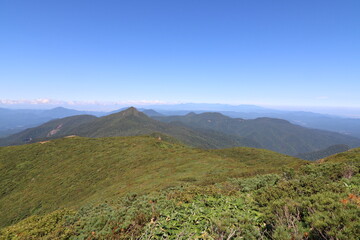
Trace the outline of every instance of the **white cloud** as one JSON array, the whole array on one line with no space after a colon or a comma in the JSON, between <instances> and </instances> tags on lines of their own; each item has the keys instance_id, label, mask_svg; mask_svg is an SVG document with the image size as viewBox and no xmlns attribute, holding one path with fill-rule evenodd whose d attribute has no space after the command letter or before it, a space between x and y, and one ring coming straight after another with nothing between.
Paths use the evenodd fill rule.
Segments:
<instances>
[{"instance_id":1,"label":"white cloud","mask_svg":"<svg viewBox=\"0 0 360 240\"><path fill-rule=\"evenodd\" d=\"M38 99L24 99L16 100L4 99L0 99L0 104L5 105L99 105L103 106L110 105L127 105L131 104L136 105L143 105L164 104L173 104L171 103L158 100L150 100L128 101L67 101L48 99L44 98L40 98Z\"/></svg>"},{"instance_id":2,"label":"white cloud","mask_svg":"<svg viewBox=\"0 0 360 240\"><path fill-rule=\"evenodd\" d=\"M10 105L23 104L30 104L34 105L41 104L60 104L65 102L61 101L60 101L48 99L44 99L40 98L41 99L24 100L26 99L14 100L4 99L0 99L0 104Z\"/></svg>"}]
</instances>

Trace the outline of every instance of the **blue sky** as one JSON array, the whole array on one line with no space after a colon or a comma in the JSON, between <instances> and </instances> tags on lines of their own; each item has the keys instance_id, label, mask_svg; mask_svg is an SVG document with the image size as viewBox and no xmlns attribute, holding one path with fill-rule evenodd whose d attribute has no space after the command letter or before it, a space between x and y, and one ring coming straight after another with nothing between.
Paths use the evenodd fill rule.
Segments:
<instances>
[{"instance_id":1,"label":"blue sky","mask_svg":"<svg viewBox=\"0 0 360 240\"><path fill-rule=\"evenodd\" d=\"M167 103L188 102L271 105L284 106L327 106L360 107L360 0L304 0L300 1L276 0L230 0L226 1L196 0L149 1L71 0L0 0L0 100L13 100L52 99L66 101L88 101L111 102L143 101Z\"/></svg>"}]
</instances>

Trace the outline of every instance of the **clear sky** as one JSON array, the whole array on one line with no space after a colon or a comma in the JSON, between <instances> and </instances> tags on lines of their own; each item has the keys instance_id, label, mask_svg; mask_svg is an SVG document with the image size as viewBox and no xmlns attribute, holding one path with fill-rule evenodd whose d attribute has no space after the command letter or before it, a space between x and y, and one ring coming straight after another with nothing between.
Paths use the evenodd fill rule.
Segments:
<instances>
[{"instance_id":1,"label":"clear sky","mask_svg":"<svg viewBox=\"0 0 360 240\"><path fill-rule=\"evenodd\" d=\"M300 106L337 106L360 107L360 0L354 0L208 0L146 0L142 1L100 0L0 0L0 99L52 99L70 101L130 101L195 102Z\"/></svg>"}]
</instances>

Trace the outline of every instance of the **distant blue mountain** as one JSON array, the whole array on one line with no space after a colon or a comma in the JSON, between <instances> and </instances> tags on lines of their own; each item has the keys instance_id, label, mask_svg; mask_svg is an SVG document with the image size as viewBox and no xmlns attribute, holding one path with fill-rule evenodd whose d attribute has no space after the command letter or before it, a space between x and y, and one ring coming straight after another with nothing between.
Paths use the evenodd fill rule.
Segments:
<instances>
[{"instance_id":1,"label":"distant blue mountain","mask_svg":"<svg viewBox=\"0 0 360 240\"><path fill-rule=\"evenodd\" d=\"M290 111L278 110L251 105L237 105L217 104L195 103L185 103L187 104L141 105L139 106L135 105L139 110L151 117L165 115L169 116L174 115L185 115L191 112L199 113L208 112L219 112L227 116L235 118L252 119L263 117L277 118L287 120L294 124L300 125L305 127L332 131L360 138L360 119L352 118L348 118L330 115L301 111ZM29 109L12 109L0 108L0 137L18 132L27 128L39 125L53 119L85 114L89 115L102 116L122 111L129 106L124 106L112 112L97 112L81 111L60 107L47 110Z\"/></svg>"},{"instance_id":2,"label":"distant blue mountain","mask_svg":"<svg viewBox=\"0 0 360 240\"><path fill-rule=\"evenodd\" d=\"M360 119L356 118L348 118L330 115L309 112L297 111L277 111L259 112L239 112L221 111L222 114L232 117L236 118L253 119L261 117L267 117L284 119L289 121L294 124L300 125L308 128L312 128L331 131L338 132L344 134L349 135L360 138Z\"/></svg>"},{"instance_id":3,"label":"distant blue mountain","mask_svg":"<svg viewBox=\"0 0 360 240\"><path fill-rule=\"evenodd\" d=\"M198 103L185 103L183 104L175 104L153 105L147 105L146 108L149 109L153 109L156 111L200 111L204 112L215 111L226 111L247 112L265 112L269 109L254 105L236 105L220 104ZM145 106L136 106L140 108Z\"/></svg>"},{"instance_id":4,"label":"distant blue mountain","mask_svg":"<svg viewBox=\"0 0 360 240\"><path fill-rule=\"evenodd\" d=\"M241 105L211 104L189 103L187 104L161 105L146 106L151 109L152 109L161 114L170 116L171 115L185 115L191 112L199 113L208 112L219 112L227 116L235 118L254 119L262 117L266 117L284 119L290 121L291 123L310 128L332 131L360 138L360 118L350 118L337 116L333 115L302 111L291 111L279 110L261 107L254 105Z\"/></svg>"},{"instance_id":5,"label":"distant blue mountain","mask_svg":"<svg viewBox=\"0 0 360 240\"><path fill-rule=\"evenodd\" d=\"M91 115L100 116L106 114L102 112L97 112L79 111L65 108L61 107L51 109L46 110L34 109L12 109L0 108L0 137L5 137L5 136L19 132L27 128L34 127L54 119L67 117L77 115Z\"/></svg>"}]
</instances>

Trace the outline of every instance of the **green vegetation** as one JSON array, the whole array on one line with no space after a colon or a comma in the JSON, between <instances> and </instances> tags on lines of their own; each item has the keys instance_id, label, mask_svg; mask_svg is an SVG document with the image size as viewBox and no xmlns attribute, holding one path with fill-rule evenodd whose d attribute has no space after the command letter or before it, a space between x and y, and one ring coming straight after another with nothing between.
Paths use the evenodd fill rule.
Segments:
<instances>
[{"instance_id":1,"label":"green vegetation","mask_svg":"<svg viewBox=\"0 0 360 240\"><path fill-rule=\"evenodd\" d=\"M352 149L348 151L331 156L328 157L322 160L319 161L322 162L359 162L360 160L360 148L355 148L357 149Z\"/></svg>"},{"instance_id":2,"label":"green vegetation","mask_svg":"<svg viewBox=\"0 0 360 240\"><path fill-rule=\"evenodd\" d=\"M296 157L306 160L314 161L339 153L347 151L351 148L350 147L346 145L340 144L338 145L334 145L322 150L306 153L296 155Z\"/></svg>"},{"instance_id":3,"label":"green vegetation","mask_svg":"<svg viewBox=\"0 0 360 240\"><path fill-rule=\"evenodd\" d=\"M326 148L333 145L342 144L346 144L352 148L360 146L360 140L356 138L338 133L306 128L292 124L286 120L271 118L261 118L246 120L238 118L231 118L218 113L204 113L200 114L190 113L184 116L154 117L156 119L167 123L176 122L180 122L189 127L196 129L209 129L226 134L244 138L255 142L260 146L253 146L267 149L281 153L295 156L298 154L311 152Z\"/></svg>"},{"instance_id":4,"label":"green vegetation","mask_svg":"<svg viewBox=\"0 0 360 240\"><path fill-rule=\"evenodd\" d=\"M31 143L75 135L83 137L103 137L148 135L156 133L173 137L182 143L193 147L207 149L217 149L235 147L249 147L262 148L302 158L308 160L314 160L325 157L338 152L343 149L345 144L351 147L360 147L360 139L336 133L301 127L280 119L262 118L251 120L238 119L227 117L219 113L209 113L197 114L193 113L183 116L154 116L155 120L131 107L126 110L98 118L90 115L79 115L51 121L37 127L28 129L0 140L0 146L18 145L26 143Z\"/></svg>"},{"instance_id":5,"label":"green vegetation","mask_svg":"<svg viewBox=\"0 0 360 240\"><path fill-rule=\"evenodd\" d=\"M281 167L297 167L307 162L266 150L246 148L240 148L220 150L206 150L196 149L179 144L166 142L166 137L162 135L162 141L155 137L146 136L130 137L92 138L71 137L54 140L46 142L0 148L0 226L12 224L29 216L46 213L64 207L76 208L91 202L97 202L131 193L140 194L188 183L205 186L214 183L225 181L230 177L237 177L252 176L258 173L267 173L278 172Z\"/></svg>"},{"instance_id":6,"label":"green vegetation","mask_svg":"<svg viewBox=\"0 0 360 240\"><path fill-rule=\"evenodd\" d=\"M60 119L53 120L41 125L37 127L27 129L18 133L11 135L6 138L0 139L0 146L18 145L30 142L43 141L55 138L62 136L72 135L75 129L81 125L97 118L95 116L87 115L76 115L78 116L73 116Z\"/></svg>"},{"instance_id":7,"label":"green vegetation","mask_svg":"<svg viewBox=\"0 0 360 240\"><path fill-rule=\"evenodd\" d=\"M356 240L360 233L360 149L353 149L312 163L292 157L265 150L245 147L211 150L198 149L179 144L177 140L168 136L155 133L150 136L96 138L69 137L38 143L0 148L0 228L0 240L17 239L172 239L305 239L312 240L323 239Z\"/></svg>"},{"instance_id":8,"label":"green vegetation","mask_svg":"<svg viewBox=\"0 0 360 240\"><path fill-rule=\"evenodd\" d=\"M51 109L8 109L0 107L0 138L2 138L25 130L26 129L43 124L47 122L55 119L64 118L71 116L80 115L102 115L102 112L97 112L79 111L62 107L58 107Z\"/></svg>"},{"instance_id":9,"label":"green vegetation","mask_svg":"<svg viewBox=\"0 0 360 240\"><path fill-rule=\"evenodd\" d=\"M45 215L30 217L14 225L0 230L0 239L280 239L307 239L312 240L323 239L356 240L360 233L360 162L344 161L336 163L328 162L320 164L308 164L295 171L289 168L278 174L271 174L259 175L249 178L232 178L222 182L204 186L188 185L170 188L141 195L131 194L97 204L88 204L76 211L68 210L59 210ZM352 169L351 175L348 169Z\"/></svg>"},{"instance_id":10,"label":"green vegetation","mask_svg":"<svg viewBox=\"0 0 360 240\"><path fill-rule=\"evenodd\" d=\"M181 124L170 124L161 122L150 118L143 113L138 111L134 108L130 108L126 110L99 118L93 116L85 115L76 116L54 120L39 126L21 132L10 136L6 138L0 139L0 146L17 145L23 144L29 142L35 142L64 137L70 135L75 135L85 137L102 137L125 136L130 136L147 135L155 133L165 134L173 137L185 144L192 146L206 149L217 148L245 146L250 147L261 147L255 141L237 136L233 136L210 130L199 130L191 129Z\"/></svg>"}]
</instances>

